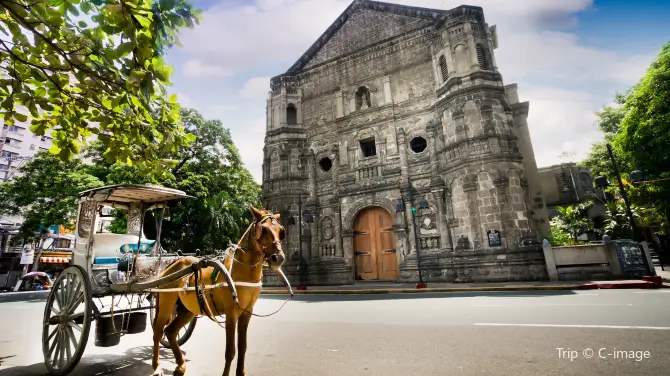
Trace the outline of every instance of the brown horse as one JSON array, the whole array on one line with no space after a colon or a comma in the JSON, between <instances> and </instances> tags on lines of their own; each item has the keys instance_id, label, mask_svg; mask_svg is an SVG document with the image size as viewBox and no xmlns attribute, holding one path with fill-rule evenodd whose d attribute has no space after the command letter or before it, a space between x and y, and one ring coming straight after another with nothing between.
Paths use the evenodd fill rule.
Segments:
<instances>
[{"instance_id":1,"label":"brown horse","mask_svg":"<svg viewBox=\"0 0 670 376\"><path fill-rule=\"evenodd\" d=\"M262 282L262 266L265 262L273 270L278 270L285 258L281 243L285 235L285 231L278 221L280 216L267 210L259 210L252 207L253 222L238 243L238 252L227 256L223 263L226 269L231 270L231 276L237 287L239 305L235 302L229 288L224 286L203 290L200 300L194 291L176 291L156 293L156 311L153 337L154 341L152 366L155 375L163 374L159 367L159 350L160 340L165 333L177 363L174 376L182 376L185 372L185 360L177 342L178 331L193 319L195 315L211 316L225 315L226 346L224 376L229 376L232 362L235 356L235 331L239 327L238 348L237 376L245 375L244 367L247 344L247 331L254 307L262 288L253 284ZM193 273L181 280L161 286L161 288L182 288L188 278L188 286L209 285L226 282L223 273L216 273L214 267L202 268L197 281ZM194 257L183 257L165 269L161 277L189 267L200 260ZM170 323L176 305L177 315Z\"/></svg>"}]
</instances>

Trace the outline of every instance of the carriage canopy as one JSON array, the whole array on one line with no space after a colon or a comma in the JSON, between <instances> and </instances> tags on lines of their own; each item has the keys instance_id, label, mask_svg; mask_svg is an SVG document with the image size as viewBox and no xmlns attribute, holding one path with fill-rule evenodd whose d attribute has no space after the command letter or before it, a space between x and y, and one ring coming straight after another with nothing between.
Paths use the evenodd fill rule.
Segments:
<instances>
[{"instance_id":1,"label":"carriage canopy","mask_svg":"<svg viewBox=\"0 0 670 376\"><path fill-rule=\"evenodd\" d=\"M115 185L95 188L81 192L78 196L80 200L116 203L125 204L136 202L153 203L164 202L184 198L195 198L182 191L174 189L156 186L129 184Z\"/></svg>"}]
</instances>

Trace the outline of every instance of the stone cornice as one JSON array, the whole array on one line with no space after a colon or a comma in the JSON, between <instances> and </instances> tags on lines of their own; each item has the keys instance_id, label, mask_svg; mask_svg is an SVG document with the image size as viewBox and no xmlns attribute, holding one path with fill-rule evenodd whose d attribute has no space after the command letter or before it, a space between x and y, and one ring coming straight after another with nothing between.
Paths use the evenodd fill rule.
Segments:
<instances>
[{"instance_id":1,"label":"stone cornice","mask_svg":"<svg viewBox=\"0 0 670 376\"><path fill-rule=\"evenodd\" d=\"M502 76L499 72L495 71L488 71L478 70L466 76L455 76L448 79L446 83L439 87L436 93L438 97L442 95L448 91L451 87L462 84L463 78L469 78L470 81L473 81L477 79L481 79L489 81L502 82Z\"/></svg>"},{"instance_id":2,"label":"stone cornice","mask_svg":"<svg viewBox=\"0 0 670 376\"><path fill-rule=\"evenodd\" d=\"M525 102L517 103L513 104L510 106L514 115L526 115L526 117L529 113L529 102L527 101Z\"/></svg>"},{"instance_id":3,"label":"stone cornice","mask_svg":"<svg viewBox=\"0 0 670 376\"><path fill-rule=\"evenodd\" d=\"M484 91L504 93L504 88L498 86L486 84L478 84L480 85L475 85L458 90L447 95L439 98L435 104L436 107L446 106L446 103L450 101L455 98L478 92Z\"/></svg>"},{"instance_id":4,"label":"stone cornice","mask_svg":"<svg viewBox=\"0 0 670 376\"><path fill-rule=\"evenodd\" d=\"M306 134L306 130L303 128L291 127L285 126L287 127L279 127L281 128L271 130L266 132L266 138L275 136L283 134L297 134L299 135Z\"/></svg>"}]
</instances>

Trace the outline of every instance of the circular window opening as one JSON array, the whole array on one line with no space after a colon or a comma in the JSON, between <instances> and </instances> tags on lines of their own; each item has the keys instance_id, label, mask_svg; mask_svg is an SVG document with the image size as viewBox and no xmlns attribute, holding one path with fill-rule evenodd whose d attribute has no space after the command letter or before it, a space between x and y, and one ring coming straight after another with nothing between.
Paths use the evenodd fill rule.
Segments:
<instances>
[{"instance_id":1,"label":"circular window opening","mask_svg":"<svg viewBox=\"0 0 670 376\"><path fill-rule=\"evenodd\" d=\"M424 151L425 150L427 146L427 142L425 138L421 137L414 137L410 142L410 146L412 151L416 153L420 153Z\"/></svg>"},{"instance_id":2,"label":"circular window opening","mask_svg":"<svg viewBox=\"0 0 670 376\"><path fill-rule=\"evenodd\" d=\"M322 170L326 172L330 170L332 167L332 163L331 159L326 157L327 158L322 158L319 162L319 164Z\"/></svg>"}]
</instances>

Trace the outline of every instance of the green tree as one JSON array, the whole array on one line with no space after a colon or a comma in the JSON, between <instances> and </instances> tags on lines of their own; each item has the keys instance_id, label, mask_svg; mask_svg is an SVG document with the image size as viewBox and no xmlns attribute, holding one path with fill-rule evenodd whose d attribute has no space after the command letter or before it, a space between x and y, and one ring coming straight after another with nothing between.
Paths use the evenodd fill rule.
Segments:
<instances>
[{"instance_id":1,"label":"green tree","mask_svg":"<svg viewBox=\"0 0 670 376\"><path fill-rule=\"evenodd\" d=\"M574 206L560 207L556 207L556 210L561 214L551 219L552 235L556 240L563 241L564 237L560 234L568 234L572 241L568 243L577 244L579 236L590 231L596 231L591 220L588 215L588 211L593 204L591 201Z\"/></svg>"},{"instance_id":2,"label":"green tree","mask_svg":"<svg viewBox=\"0 0 670 376\"><path fill-rule=\"evenodd\" d=\"M662 180L670 178L670 131L670 55L670 42L662 47L659 55L639 82L625 93L615 95L616 107L605 106L602 111L596 113L599 127L605 134L605 141L594 144L590 154L581 164L589 168L594 176L603 175L613 184L607 191L618 196L618 185L610 159L606 149L606 143L611 144L623 179L630 181L630 171L641 170L646 176L647 182L637 187L626 185L632 206L636 206L641 226L645 224L667 226L670 218L670 180Z\"/></svg>"},{"instance_id":3,"label":"green tree","mask_svg":"<svg viewBox=\"0 0 670 376\"><path fill-rule=\"evenodd\" d=\"M171 177L156 179L142 175L136 166L119 166L106 161L102 156L107 147L104 136L99 142L91 143L85 155L92 160L89 172L107 184L131 183L136 184L153 184L181 190L197 199L172 202L169 209L169 221L164 222L161 240L166 248L180 249L186 252L192 252L198 249L202 251L225 248L229 242L237 241L248 224L246 217L250 205L260 206L260 188L243 164L238 150L234 144L229 131L217 120L206 120L194 109L183 109L181 116L186 132L198 136L189 148L182 148L175 152L165 153L160 157L178 161L171 171ZM155 217L153 213L145 218L147 236L155 236ZM126 216L120 216L112 222L113 228L121 230Z\"/></svg>"},{"instance_id":4,"label":"green tree","mask_svg":"<svg viewBox=\"0 0 670 376\"><path fill-rule=\"evenodd\" d=\"M20 230L25 234L35 233L42 227L46 228L53 225L63 225L69 228L76 217L77 206L76 197L77 193L85 190L104 185L101 181L88 173L85 166L79 158L73 158L68 161L62 161L57 157L45 151L40 151L32 160L21 167L20 174L11 181L0 184L0 214L22 215L24 219Z\"/></svg>"},{"instance_id":5,"label":"green tree","mask_svg":"<svg viewBox=\"0 0 670 376\"><path fill-rule=\"evenodd\" d=\"M32 131L42 136L50 131L54 139L53 152L65 160L78 153L91 134L104 135L108 138L104 155L108 161L138 165L143 174L164 175L169 164L160 155L186 147L194 138L185 132L180 122L180 108L174 95L168 97L166 88L170 83L172 68L165 64L162 57L167 49L178 43L177 31L184 27L193 27L198 20L197 13L186 0L0 0L0 58L3 74L0 80L0 112L5 124L30 121Z\"/></svg>"},{"instance_id":6,"label":"green tree","mask_svg":"<svg viewBox=\"0 0 670 376\"><path fill-rule=\"evenodd\" d=\"M614 144L623 156L635 169L643 171L649 180L670 179L670 42L663 46L659 55L649 68L646 74L637 85L626 102L626 116L621 120L620 131L614 139ZM655 183L646 183L639 197L647 204L656 207L662 214L666 222L670 219L670 180L662 180Z\"/></svg>"}]
</instances>

